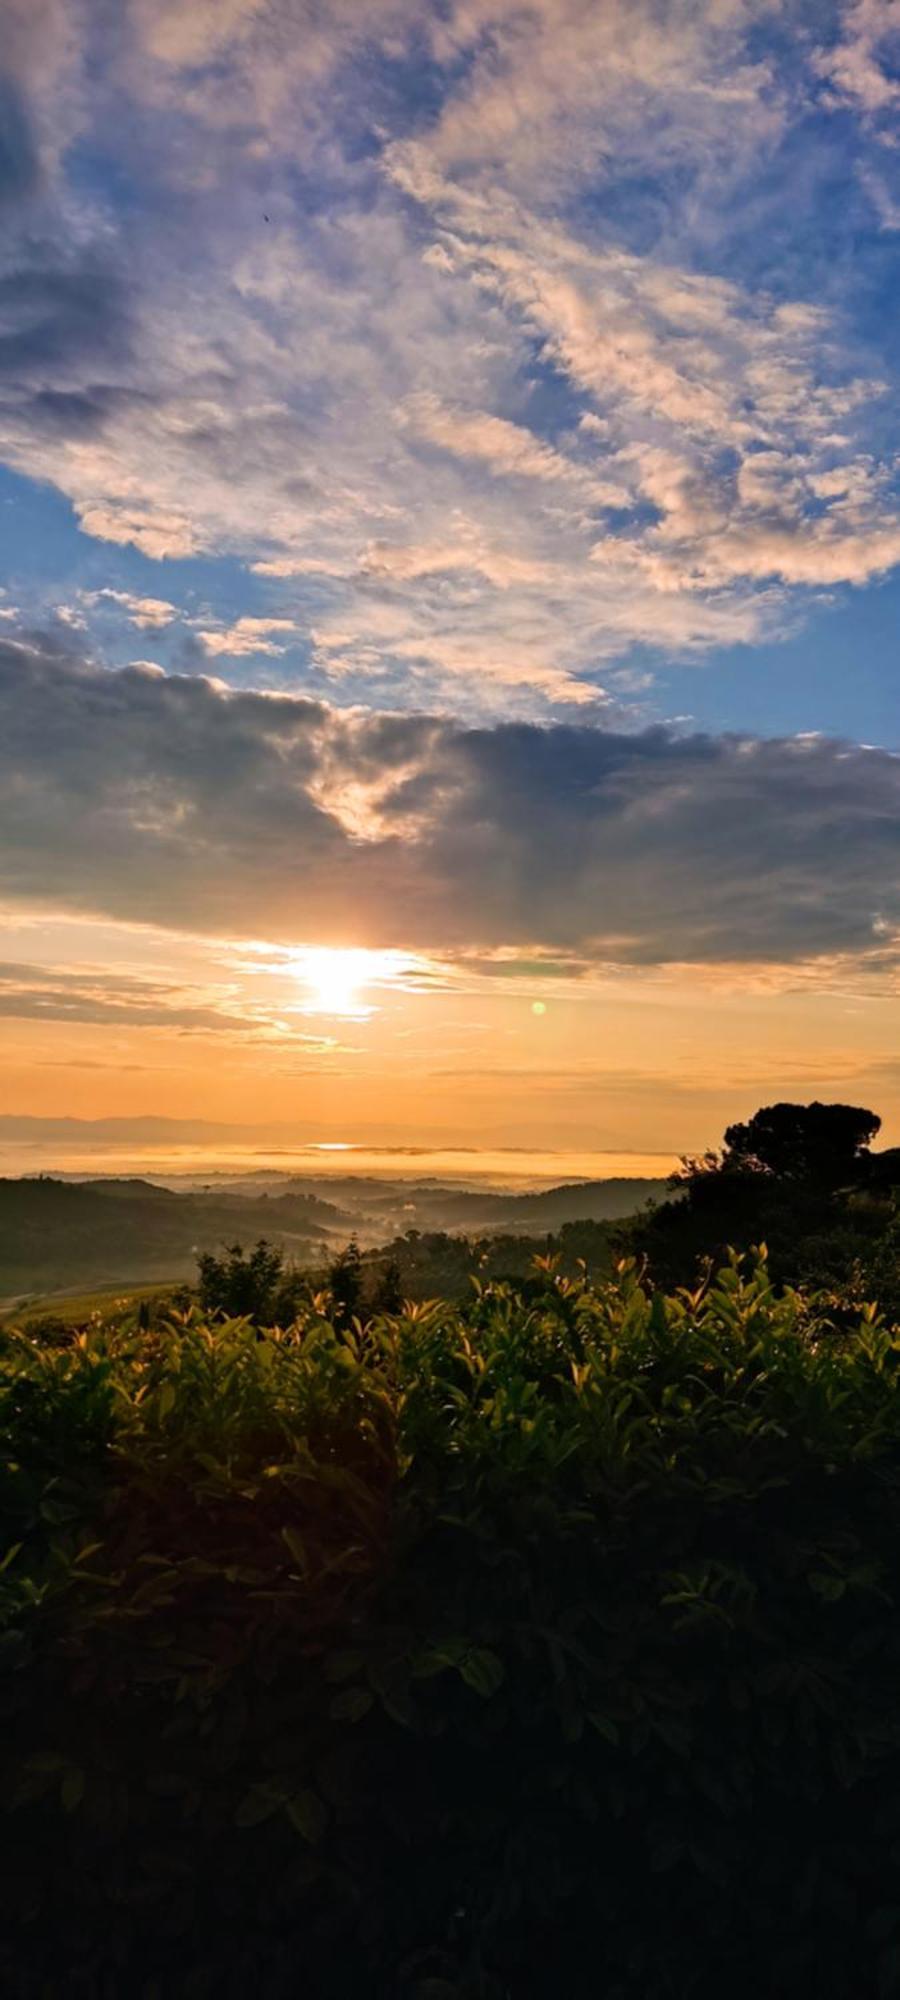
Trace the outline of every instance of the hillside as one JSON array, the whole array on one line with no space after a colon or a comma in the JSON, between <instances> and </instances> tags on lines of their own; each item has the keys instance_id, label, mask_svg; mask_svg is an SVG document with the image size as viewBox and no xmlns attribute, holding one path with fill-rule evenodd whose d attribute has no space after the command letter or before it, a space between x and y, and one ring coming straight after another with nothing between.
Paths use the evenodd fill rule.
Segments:
<instances>
[{"instance_id":1,"label":"hillside","mask_svg":"<svg viewBox=\"0 0 900 2000\"><path fill-rule=\"evenodd\" d=\"M296 1261L313 1255L324 1241L343 1239L355 1225L351 1214L310 1194L263 1195L247 1198L229 1194L175 1193L140 1180L79 1183L42 1178L0 1181L0 1298L104 1281L194 1277L197 1252L236 1239L252 1240L264 1234Z\"/></svg>"},{"instance_id":2,"label":"hillside","mask_svg":"<svg viewBox=\"0 0 900 2000\"><path fill-rule=\"evenodd\" d=\"M499 1229L512 1232L555 1230L568 1221L601 1221L617 1219L633 1213L650 1201L665 1198L666 1182L642 1178L617 1178L560 1185L543 1191L518 1194L440 1188L432 1190L417 1188L408 1205L416 1211L416 1224L478 1232Z\"/></svg>"},{"instance_id":3,"label":"hillside","mask_svg":"<svg viewBox=\"0 0 900 2000\"><path fill-rule=\"evenodd\" d=\"M335 1249L355 1233L363 1245L376 1246L410 1230L473 1235L542 1236L572 1221L598 1222L630 1215L664 1192L664 1183L640 1178L561 1185L539 1193L511 1194L430 1184L343 1179L329 1191L338 1199L327 1200L320 1190L329 1183L293 1177L259 1192L248 1186L178 1191L141 1179L77 1181L43 1177L0 1181L0 1300L80 1286L194 1277L197 1253L237 1240L247 1244L264 1235L294 1263L316 1258L324 1244Z\"/></svg>"},{"instance_id":4,"label":"hillside","mask_svg":"<svg viewBox=\"0 0 900 2000\"><path fill-rule=\"evenodd\" d=\"M285 1185L292 1191L328 1196L354 1214L360 1239L380 1243L389 1235L409 1229L459 1231L474 1235L494 1233L538 1233L554 1230L571 1221L603 1221L620 1219L667 1195L667 1183L661 1179L622 1177L568 1182L545 1189L516 1192L478 1185L460 1186L432 1180L381 1180L368 1176L332 1178L294 1174ZM248 1182L233 1184L247 1193Z\"/></svg>"}]
</instances>

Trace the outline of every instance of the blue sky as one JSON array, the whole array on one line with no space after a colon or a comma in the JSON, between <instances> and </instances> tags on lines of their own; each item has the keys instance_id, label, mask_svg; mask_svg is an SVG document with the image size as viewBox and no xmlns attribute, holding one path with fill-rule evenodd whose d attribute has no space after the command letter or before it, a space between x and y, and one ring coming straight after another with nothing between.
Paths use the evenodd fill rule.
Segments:
<instances>
[{"instance_id":1,"label":"blue sky","mask_svg":"<svg viewBox=\"0 0 900 2000\"><path fill-rule=\"evenodd\" d=\"M156 1034L160 1007L193 1035L217 1008L230 1035L242 989L196 973L197 939L423 953L482 995L523 958L599 1006L602 981L684 978L730 994L796 993L834 1009L830 1057L802 1011L759 1033L757 1071L846 1073L879 1008L877 1087L897 1091L887 1026L900 975L900 422L900 7L895 0L120 0L5 0L0 77L0 664L9 820L0 895L24 930L3 1008L34 1027L73 979L70 1018L100 1023L115 934L129 966L138 929L159 938L151 995L121 981L107 1005ZM75 924L51 991L20 973L45 923ZM39 1084L30 1040L14 1085L24 1112ZM659 1023L629 1063L651 1062ZM583 1051L598 1026L585 1000Z\"/></svg>"},{"instance_id":2,"label":"blue sky","mask_svg":"<svg viewBox=\"0 0 900 2000\"><path fill-rule=\"evenodd\" d=\"M635 720L689 716L715 728L834 730L892 741L893 574L900 556L897 443L900 44L891 0L828 7L748 0L660 7L651 0L354 0L328 5L136 0L121 9L13 0L2 175L5 277L0 451L20 481L3 490L5 601L30 621L61 615L101 660L155 657L167 666L382 705L545 716L601 700ZM128 598L170 605L149 625Z\"/></svg>"}]
</instances>

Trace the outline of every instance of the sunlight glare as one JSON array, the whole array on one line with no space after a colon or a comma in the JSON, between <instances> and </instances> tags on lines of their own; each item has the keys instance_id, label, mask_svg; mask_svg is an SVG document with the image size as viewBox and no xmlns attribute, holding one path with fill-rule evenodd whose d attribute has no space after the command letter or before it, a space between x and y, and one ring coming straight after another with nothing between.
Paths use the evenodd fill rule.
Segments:
<instances>
[{"instance_id":1,"label":"sunlight glare","mask_svg":"<svg viewBox=\"0 0 900 2000\"><path fill-rule=\"evenodd\" d=\"M348 1018L364 1018L374 1010L367 996L372 988L405 984L404 974L410 963L408 956L399 953L361 948L309 947L293 956L292 969L306 991L302 1011Z\"/></svg>"},{"instance_id":2,"label":"sunlight glare","mask_svg":"<svg viewBox=\"0 0 900 2000\"><path fill-rule=\"evenodd\" d=\"M312 949L305 956L301 971L316 1011L339 1016L351 1016L367 1010L361 1005L361 992L371 981L373 970L369 961L378 955L359 949L345 949L321 947Z\"/></svg>"}]
</instances>

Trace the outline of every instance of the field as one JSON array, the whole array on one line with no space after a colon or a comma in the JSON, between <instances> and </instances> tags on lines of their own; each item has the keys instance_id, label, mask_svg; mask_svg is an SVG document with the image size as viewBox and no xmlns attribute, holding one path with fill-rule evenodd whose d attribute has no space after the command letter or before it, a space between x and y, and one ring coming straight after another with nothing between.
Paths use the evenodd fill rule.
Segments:
<instances>
[{"instance_id":1,"label":"field","mask_svg":"<svg viewBox=\"0 0 900 2000\"><path fill-rule=\"evenodd\" d=\"M871 1308L836 1324L824 1299L773 1288L764 1264L725 1267L709 1287L668 1296L646 1290L627 1265L607 1283L562 1277L546 1260L526 1288L488 1283L464 1306L443 1301L340 1326L322 1295L282 1332L193 1313L149 1328L112 1317L52 1342L23 1329L0 1332L0 1501L9 1539L0 1588L7 1861L0 1886L0 1985L18 1997L139 1994L151 2000L314 1994L319 2000L539 2000L558 1990L577 2000L709 2000L790 1991L793 2000L877 2000L900 1992L900 1909L895 1884L900 1825L900 1335Z\"/></svg>"},{"instance_id":2,"label":"field","mask_svg":"<svg viewBox=\"0 0 900 2000\"><path fill-rule=\"evenodd\" d=\"M155 1318L179 1286L174 1278L170 1283L145 1284L124 1289L112 1283L89 1292L52 1292L8 1304L0 1316L7 1324L28 1328L44 1320L53 1319L74 1329L82 1328L93 1321L114 1322L120 1325L134 1317L143 1303Z\"/></svg>"}]
</instances>

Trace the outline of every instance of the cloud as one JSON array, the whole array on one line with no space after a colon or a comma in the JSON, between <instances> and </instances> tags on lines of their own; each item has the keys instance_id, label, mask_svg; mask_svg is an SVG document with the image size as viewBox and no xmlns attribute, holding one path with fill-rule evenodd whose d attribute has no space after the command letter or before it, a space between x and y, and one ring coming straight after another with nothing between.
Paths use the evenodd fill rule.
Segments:
<instances>
[{"instance_id":1,"label":"cloud","mask_svg":"<svg viewBox=\"0 0 900 2000\"><path fill-rule=\"evenodd\" d=\"M900 824L900 758L821 738L682 737L660 728L630 735L584 723L466 728L446 717L342 710L308 699L225 690L209 682L129 669L112 674L45 645L0 639L0 894L23 902L217 935L296 943L345 943L451 955L513 950L608 964L796 965L853 954L886 974L895 964L900 908L896 858Z\"/></svg>"},{"instance_id":2,"label":"cloud","mask_svg":"<svg viewBox=\"0 0 900 2000\"><path fill-rule=\"evenodd\" d=\"M0 961L0 1018L87 1025L165 1028L171 1032L192 1033L228 1032L246 1034L259 1028L252 1016L221 1004L211 1004L209 996L201 996L177 985L111 973L106 968L89 971L60 967L46 968Z\"/></svg>"},{"instance_id":3,"label":"cloud","mask_svg":"<svg viewBox=\"0 0 900 2000\"><path fill-rule=\"evenodd\" d=\"M104 587L96 592L87 594L89 601L94 603L108 601L119 605L125 612L130 622L141 629L154 631L164 629L178 616L177 608L166 600L150 597L142 597L130 592L109 587Z\"/></svg>"},{"instance_id":4,"label":"cloud","mask_svg":"<svg viewBox=\"0 0 900 2000\"><path fill-rule=\"evenodd\" d=\"M275 633L295 633L295 623L289 618L244 616L238 619L229 629L221 630L200 629L198 636L207 654L235 658L260 654L277 655L286 649L273 641L271 635Z\"/></svg>"},{"instance_id":5,"label":"cloud","mask_svg":"<svg viewBox=\"0 0 900 2000\"><path fill-rule=\"evenodd\" d=\"M866 165L860 169L859 177L877 215L882 231L893 233L900 229L900 195L895 194L886 183L882 175Z\"/></svg>"},{"instance_id":6,"label":"cloud","mask_svg":"<svg viewBox=\"0 0 900 2000\"><path fill-rule=\"evenodd\" d=\"M407 401L400 418L414 435L458 457L485 465L494 475L574 484L601 504L617 506L629 503L626 485L594 481L587 470L541 440L524 427L483 411L467 411L442 405L437 397L425 391Z\"/></svg>"},{"instance_id":7,"label":"cloud","mask_svg":"<svg viewBox=\"0 0 900 2000\"><path fill-rule=\"evenodd\" d=\"M30 123L21 94L8 79L0 79L0 212L7 201L20 198L31 191L37 182L39 169Z\"/></svg>"},{"instance_id":8,"label":"cloud","mask_svg":"<svg viewBox=\"0 0 900 2000\"><path fill-rule=\"evenodd\" d=\"M436 31L450 57L468 57L460 86L441 110L432 142L442 166L456 173L512 167L519 184L557 187L608 169L611 157L643 152L638 128L659 162L712 157L726 174L732 169L736 149L777 129L778 109L770 66L747 59L743 40L760 9L732 0L721 6L696 5L684 0L664 9L649 0L534 0L526 7L511 6L507 0L462 0L449 10L449 23Z\"/></svg>"},{"instance_id":9,"label":"cloud","mask_svg":"<svg viewBox=\"0 0 900 2000\"><path fill-rule=\"evenodd\" d=\"M362 552L360 567L364 574L404 582L415 581L462 571L484 578L498 589L506 590L513 586L548 583L553 580L552 565L518 555L514 551L482 546L475 535L462 532L458 541L435 544L372 542Z\"/></svg>"},{"instance_id":10,"label":"cloud","mask_svg":"<svg viewBox=\"0 0 900 2000\"><path fill-rule=\"evenodd\" d=\"M610 669L636 648L682 657L769 636L795 617L795 599L894 567L899 520L896 420L879 384L894 368L885 336L835 319L799 255L771 251L754 203L756 179L799 113L812 115L795 81L809 54L802 23L744 0L447 0L288 0L276 7L257 0L133 0L110 21L93 2L8 0L9 106L0 171L0 457L67 496L85 535L154 560L237 557L264 585L212 609L200 637L210 657L282 657L280 635L312 633L312 685L369 701L524 714L598 699ZM857 44L891 87L879 0L861 0L822 59L832 97ZM740 216L749 248L737 256L722 210ZM867 463L869 486L828 486ZM73 139L102 130L102 158ZM150 583L134 601L166 602Z\"/></svg>"},{"instance_id":11,"label":"cloud","mask_svg":"<svg viewBox=\"0 0 900 2000\"><path fill-rule=\"evenodd\" d=\"M886 68L885 57L900 55L900 25L894 0L855 0L844 10L839 37L829 49L817 51L813 59L815 71L829 85L834 104L851 107L873 117L890 110L900 102L900 79Z\"/></svg>"}]
</instances>

